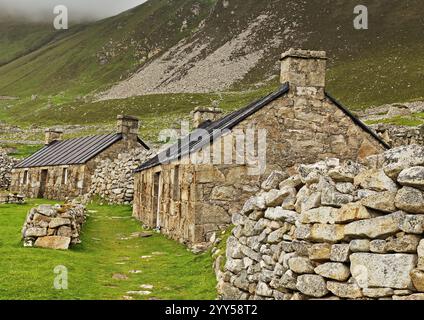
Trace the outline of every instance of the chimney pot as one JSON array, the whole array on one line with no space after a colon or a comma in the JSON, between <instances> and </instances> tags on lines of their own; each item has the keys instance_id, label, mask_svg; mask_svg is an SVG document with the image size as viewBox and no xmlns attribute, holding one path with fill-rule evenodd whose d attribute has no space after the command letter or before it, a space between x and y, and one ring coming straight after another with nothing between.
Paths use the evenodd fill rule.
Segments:
<instances>
[{"instance_id":1,"label":"chimney pot","mask_svg":"<svg viewBox=\"0 0 424 320\"><path fill-rule=\"evenodd\" d=\"M312 51L292 48L281 55L281 83L289 83L291 91L295 94L300 95L312 95L316 97L323 98L324 96L325 80L326 76L326 63L327 59L325 51Z\"/></svg>"},{"instance_id":2,"label":"chimney pot","mask_svg":"<svg viewBox=\"0 0 424 320\"><path fill-rule=\"evenodd\" d=\"M51 143L55 141L61 141L63 137L63 131L58 129L51 129L49 128L45 130L45 145L49 145Z\"/></svg>"}]
</instances>

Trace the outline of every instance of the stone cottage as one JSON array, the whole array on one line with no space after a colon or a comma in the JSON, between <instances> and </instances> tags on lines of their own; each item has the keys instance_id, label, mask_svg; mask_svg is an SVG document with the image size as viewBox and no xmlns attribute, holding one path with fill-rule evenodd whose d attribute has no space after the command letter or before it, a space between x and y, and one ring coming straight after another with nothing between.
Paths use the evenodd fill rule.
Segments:
<instances>
[{"instance_id":1,"label":"stone cottage","mask_svg":"<svg viewBox=\"0 0 424 320\"><path fill-rule=\"evenodd\" d=\"M138 136L139 120L135 117L119 115L117 121L117 133L89 136L66 140L62 140L62 131L46 129L45 145L42 149L16 165L12 172L11 192L17 192L32 198L43 198L59 200L81 196L89 193L92 185L92 177L97 168L104 160L115 159L122 153L137 149L150 149Z\"/></svg>"},{"instance_id":2,"label":"stone cottage","mask_svg":"<svg viewBox=\"0 0 424 320\"><path fill-rule=\"evenodd\" d=\"M149 226L159 228L170 237L190 245L209 241L215 232L231 224L232 215L238 212L245 201L263 185L268 189L274 188L272 178L265 180L272 172L279 177L294 173L296 163L313 163L321 159L332 158L361 160L368 156L382 152L389 147L383 140L325 91L326 53L321 51L290 50L281 56L281 86L273 93L218 120L216 110L195 109L195 119L200 126L190 134L136 169L134 207L133 215ZM228 158L219 163L219 158Z\"/></svg>"}]
</instances>

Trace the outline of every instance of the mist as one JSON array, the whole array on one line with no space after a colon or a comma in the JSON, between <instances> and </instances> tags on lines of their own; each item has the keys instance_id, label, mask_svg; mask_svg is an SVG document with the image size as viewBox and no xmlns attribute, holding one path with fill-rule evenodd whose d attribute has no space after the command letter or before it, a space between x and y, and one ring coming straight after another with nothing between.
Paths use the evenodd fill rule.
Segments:
<instances>
[{"instance_id":1,"label":"mist","mask_svg":"<svg viewBox=\"0 0 424 320\"><path fill-rule=\"evenodd\" d=\"M54 17L53 10L56 5L64 5L68 8L69 20L74 22L89 21L94 21L115 15L146 2L148 0L0 0L0 20L6 18L21 19L32 22L48 22L52 21Z\"/></svg>"}]
</instances>

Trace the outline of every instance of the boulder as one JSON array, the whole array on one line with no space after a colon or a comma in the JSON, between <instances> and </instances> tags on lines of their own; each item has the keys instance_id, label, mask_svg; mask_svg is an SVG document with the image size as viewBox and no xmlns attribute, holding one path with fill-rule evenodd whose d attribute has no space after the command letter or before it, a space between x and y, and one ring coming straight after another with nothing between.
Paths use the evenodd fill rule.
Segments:
<instances>
[{"instance_id":1,"label":"boulder","mask_svg":"<svg viewBox=\"0 0 424 320\"><path fill-rule=\"evenodd\" d=\"M398 190L397 184L390 178L386 175L382 169L373 169L367 170L362 172L354 178L354 184L363 188L363 189L367 189L380 192L385 191L394 191L394 192Z\"/></svg>"},{"instance_id":2,"label":"boulder","mask_svg":"<svg viewBox=\"0 0 424 320\"><path fill-rule=\"evenodd\" d=\"M359 203L350 203L342 206L334 215L334 222L337 223L346 223L358 220L368 219L372 217L372 216L368 209Z\"/></svg>"},{"instance_id":3,"label":"boulder","mask_svg":"<svg viewBox=\"0 0 424 320\"><path fill-rule=\"evenodd\" d=\"M265 199L266 206L269 207L276 207L281 205L286 197L288 196L287 194L280 190L274 189L272 189L264 195Z\"/></svg>"},{"instance_id":4,"label":"boulder","mask_svg":"<svg viewBox=\"0 0 424 320\"><path fill-rule=\"evenodd\" d=\"M344 232L346 236L351 237L367 237L372 239L390 235L399 232L400 230L399 226L405 215L403 212L397 212L392 214L375 218L353 222L345 226Z\"/></svg>"},{"instance_id":5,"label":"boulder","mask_svg":"<svg viewBox=\"0 0 424 320\"><path fill-rule=\"evenodd\" d=\"M256 294L260 295L261 296L268 297L272 297L273 295L273 290L269 288L267 284L263 282L259 282L256 289Z\"/></svg>"},{"instance_id":6,"label":"boulder","mask_svg":"<svg viewBox=\"0 0 424 320\"><path fill-rule=\"evenodd\" d=\"M357 163L351 161L347 161L346 163L341 166L331 169L328 171L328 175L335 181L340 182L352 182L354 181L354 177L364 170L363 166Z\"/></svg>"},{"instance_id":7,"label":"boulder","mask_svg":"<svg viewBox=\"0 0 424 320\"><path fill-rule=\"evenodd\" d=\"M304 257L294 257L288 260L289 269L298 274L309 274L314 273L314 266L310 260L308 258Z\"/></svg>"},{"instance_id":8,"label":"boulder","mask_svg":"<svg viewBox=\"0 0 424 320\"><path fill-rule=\"evenodd\" d=\"M321 244L315 244L310 247L308 251L308 255L310 260L317 261L323 261L330 260L331 245L329 244L323 243Z\"/></svg>"},{"instance_id":9,"label":"boulder","mask_svg":"<svg viewBox=\"0 0 424 320\"><path fill-rule=\"evenodd\" d=\"M283 181L279 184L279 188L282 189L287 187L292 188L297 188L301 186L303 184L299 175L295 175L293 176L292 176Z\"/></svg>"},{"instance_id":10,"label":"boulder","mask_svg":"<svg viewBox=\"0 0 424 320\"><path fill-rule=\"evenodd\" d=\"M390 213L397 211L397 209L395 205L395 200L397 192L387 191L385 192L380 192L366 197L361 200L362 205L363 205L368 208L376 210L383 212Z\"/></svg>"},{"instance_id":11,"label":"boulder","mask_svg":"<svg viewBox=\"0 0 424 320\"><path fill-rule=\"evenodd\" d=\"M364 296L372 298L379 298L386 297L390 297L394 295L394 290L390 288L364 288L362 291Z\"/></svg>"},{"instance_id":12,"label":"boulder","mask_svg":"<svg viewBox=\"0 0 424 320\"><path fill-rule=\"evenodd\" d=\"M280 171L273 171L267 179L263 182L261 186L263 190L268 191L269 191L272 189L276 189L278 188L280 183L286 179L288 178L288 174Z\"/></svg>"},{"instance_id":13,"label":"boulder","mask_svg":"<svg viewBox=\"0 0 424 320\"><path fill-rule=\"evenodd\" d=\"M299 217L299 222L303 223L304 224L319 223L324 224L334 224L335 222L335 213L336 215L338 209L331 207L318 207L320 208L310 209L312 210L302 211L302 212Z\"/></svg>"},{"instance_id":14,"label":"boulder","mask_svg":"<svg viewBox=\"0 0 424 320\"><path fill-rule=\"evenodd\" d=\"M289 270L285 272L285 273L281 278L279 284L280 282L280 286L286 289L295 290L298 288L296 287L297 281L297 276L293 271Z\"/></svg>"},{"instance_id":15,"label":"boulder","mask_svg":"<svg viewBox=\"0 0 424 320\"><path fill-rule=\"evenodd\" d=\"M243 258L243 254L241 250L241 245L237 239L235 237L231 236L230 236L227 241L227 249L226 254L227 258L241 259Z\"/></svg>"},{"instance_id":16,"label":"boulder","mask_svg":"<svg viewBox=\"0 0 424 320\"><path fill-rule=\"evenodd\" d=\"M316 242L325 242L334 243L339 241L343 239L345 235L344 230L344 225L336 225L318 224L314 224L311 229L309 239Z\"/></svg>"},{"instance_id":17,"label":"boulder","mask_svg":"<svg viewBox=\"0 0 424 320\"><path fill-rule=\"evenodd\" d=\"M258 195L258 196L251 197L251 198L247 200L243 207L241 211L241 214L246 215L254 211L255 210L260 210L258 211L265 210L266 208L265 199L262 195Z\"/></svg>"},{"instance_id":18,"label":"boulder","mask_svg":"<svg viewBox=\"0 0 424 320\"><path fill-rule=\"evenodd\" d=\"M32 227L27 229L26 230L24 234L24 238L31 237L42 237L47 235L47 228Z\"/></svg>"},{"instance_id":19,"label":"boulder","mask_svg":"<svg viewBox=\"0 0 424 320\"><path fill-rule=\"evenodd\" d=\"M354 253L359 252L369 252L370 248L370 241L367 239L358 239L356 240L352 240L349 245L349 247L350 251Z\"/></svg>"},{"instance_id":20,"label":"boulder","mask_svg":"<svg viewBox=\"0 0 424 320\"><path fill-rule=\"evenodd\" d=\"M42 237L38 238L35 242L35 247L52 249L59 250L66 250L69 248L70 242L71 239L69 237L55 236L45 236L47 237Z\"/></svg>"},{"instance_id":21,"label":"boulder","mask_svg":"<svg viewBox=\"0 0 424 320\"><path fill-rule=\"evenodd\" d=\"M330 260L334 262L348 262L349 260L350 248L349 244L335 244L331 246Z\"/></svg>"},{"instance_id":22,"label":"boulder","mask_svg":"<svg viewBox=\"0 0 424 320\"><path fill-rule=\"evenodd\" d=\"M324 297L328 292L326 282L322 276L309 274L307 275L302 275L298 276L296 286L297 290L304 294L308 296L319 298Z\"/></svg>"},{"instance_id":23,"label":"boulder","mask_svg":"<svg viewBox=\"0 0 424 320\"><path fill-rule=\"evenodd\" d=\"M400 173L397 180L400 184L404 186L408 186L420 189L424 189L424 167L422 166L415 166L417 167L413 167L405 169Z\"/></svg>"},{"instance_id":24,"label":"boulder","mask_svg":"<svg viewBox=\"0 0 424 320\"><path fill-rule=\"evenodd\" d=\"M409 274L414 269L417 262L417 256L410 254L383 254L361 253L354 253L350 256L351 266L351 274L361 288L378 287L398 289L407 289L412 287L412 282Z\"/></svg>"},{"instance_id":25,"label":"boulder","mask_svg":"<svg viewBox=\"0 0 424 320\"><path fill-rule=\"evenodd\" d=\"M406 211L410 213L420 214L424 214L424 193L417 189L410 187L404 187L398 191L395 200L395 204L398 209Z\"/></svg>"},{"instance_id":26,"label":"boulder","mask_svg":"<svg viewBox=\"0 0 424 320\"><path fill-rule=\"evenodd\" d=\"M416 290L420 292L424 292L424 271L417 269L413 269L410 274L412 281L413 284Z\"/></svg>"},{"instance_id":27,"label":"boulder","mask_svg":"<svg viewBox=\"0 0 424 320\"><path fill-rule=\"evenodd\" d=\"M283 221L291 223L295 223L298 218L298 214L296 212L282 209L281 207L277 207L275 208L269 208L265 211L265 215L264 216L266 219L278 221Z\"/></svg>"},{"instance_id":28,"label":"boulder","mask_svg":"<svg viewBox=\"0 0 424 320\"><path fill-rule=\"evenodd\" d=\"M356 284L354 283L343 283L331 281L327 281L327 289L332 293L337 296L342 298L355 299L361 298L363 296L361 288Z\"/></svg>"},{"instance_id":29,"label":"boulder","mask_svg":"<svg viewBox=\"0 0 424 320\"><path fill-rule=\"evenodd\" d=\"M321 204L325 206L330 206L339 208L343 205L353 201L353 196L349 194L342 193L337 191L335 187L331 186L330 188L330 186L325 188L322 191L321 200Z\"/></svg>"},{"instance_id":30,"label":"boulder","mask_svg":"<svg viewBox=\"0 0 424 320\"><path fill-rule=\"evenodd\" d=\"M71 223L70 219L60 218L52 218L49 224L49 228L53 229L57 228L61 226L69 226Z\"/></svg>"},{"instance_id":31,"label":"boulder","mask_svg":"<svg viewBox=\"0 0 424 320\"><path fill-rule=\"evenodd\" d=\"M387 253L387 242L384 240L374 240L370 242L370 252L375 253Z\"/></svg>"},{"instance_id":32,"label":"boulder","mask_svg":"<svg viewBox=\"0 0 424 320\"><path fill-rule=\"evenodd\" d=\"M420 234L424 233L424 215L405 215L404 219L400 222L400 230L407 233L416 234Z\"/></svg>"},{"instance_id":33,"label":"boulder","mask_svg":"<svg viewBox=\"0 0 424 320\"><path fill-rule=\"evenodd\" d=\"M43 216L53 217L57 215L56 211L54 207L50 205L39 205L36 209L36 211L40 214L45 215Z\"/></svg>"},{"instance_id":34,"label":"boulder","mask_svg":"<svg viewBox=\"0 0 424 320\"><path fill-rule=\"evenodd\" d=\"M416 235L412 235L408 234L410 235L405 235L399 236L395 238L389 238L386 242L386 248L387 252L408 253L416 253L418 245L419 245L420 239L421 238Z\"/></svg>"},{"instance_id":35,"label":"boulder","mask_svg":"<svg viewBox=\"0 0 424 320\"><path fill-rule=\"evenodd\" d=\"M299 195L296 202L295 207L298 212L303 212L311 209L320 207L321 203L321 192L314 192L310 194L308 193L302 196L302 194Z\"/></svg>"},{"instance_id":36,"label":"boulder","mask_svg":"<svg viewBox=\"0 0 424 320\"><path fill-rule=\"evenodd\" d=\"M416 145L409 145L392 149L387 151L383 154L384 158L383 163L383 169L386 174L393 179L396 179L400 173L405 169L416 166L420 166L424 165L424 147Z\"/></svg>"},{"instance_id":37,"label":"boulder","mask_svg":"<svg viewBox=\"0 0 424 320\"><path fill-rule=\"evenodd\" d=\"M278 244L283 238L287 230L285 228L281 228L279 229L274 231L270 233L267 239L267 242L271 244Z\"/></svg>"},{"instance_id":38,"label":"boulder","mask_svg":"<svg viewBox=\"0 0 424 320\"><path fill-rule=\"evenodd\" d=\"M338 281L344 281L348 280L350 276L350 272L349 268L345 265L341 263L329 262L330 263L325 263L320 265L314 269L315 273L320 275L326 278Z\"/></svg>"}]
</instances>

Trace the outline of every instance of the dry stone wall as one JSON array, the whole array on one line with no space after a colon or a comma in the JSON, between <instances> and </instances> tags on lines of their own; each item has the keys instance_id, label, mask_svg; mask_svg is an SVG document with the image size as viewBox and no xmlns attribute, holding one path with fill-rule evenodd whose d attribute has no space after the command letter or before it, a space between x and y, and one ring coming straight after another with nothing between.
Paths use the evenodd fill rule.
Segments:
<instances>
[{"instance_id":1,"label":"dry stone wall","mask_svg":"<svg viewBox=\"0 0 424 320\"><path fill-rule=\"evenodd\" d=\"M68 249L70 245L81 243L80 236L82 226L86 218L86 211L84 206L80 204L66 204L64 205L41 205L30 210L26 218L22 231L22 235L25 247L37 247L55 249Z\"/></svg>"},{"instance_id":2,"label":"dry stone wall","mask_svg":"<svg viewBox=\"0 0 424 320\"><path fill-rule=\"evenodd\" d=\"M11 172L14 166L17 162L17 160L10 157L5 153L0 150L0 190L8 190L10 186L11 180Z\"/></svg>"},{"instance_id":3,"label":"dry stone wall","mask_svg":"<svg viewBox=\"0 0 424 320\"><path fill-rule=\"evenodd\" d=\"M234 229L227 243L226 257L222 256L217 259L215 267L219 281L218 290L222 299L267 299L290 300L313 299L381 299L409 300L424 299L424 147L413 145L390 150L380 155L369 157L364 165L348 161L342 163L336 159L330 159L311 165L303 165L298 168L297 174L283 181L273 174L262 186L262 191L247 201L241 212L233 217ZM219 266L226 259L223 271Z\"/></svg>"},{"instance_id":4,"label":"dry stone wall","mask_svg":"<svg viewBox=\"0 0 424 320\"><path fill-rule=\"evenodd\" d=\"M144 148L139 148L126 152L128 153L119 153L115 159L109 158L102 159L98 161L97 166L94 172L88 194L84 198L90 198L95 195L99 196L103 199L112 204L128 204L132 203L134 196L134 170L148 159L152 155L152 151L145 150Z\"/></svg>"},{"instance_id":5,"label":"dry stone wall","mask_svg":"<svg viewBox=\"0 0 424 320\"><path fill-rule=\"evenodd\" d=\"M387 124L377 124L370 127L374 130L381 136L384 141L393 147L398 147L404 145L411 145L413 144L424 145L424 125L416 127L404 126L398 126Z\"/></svg>"}]
</instances>

